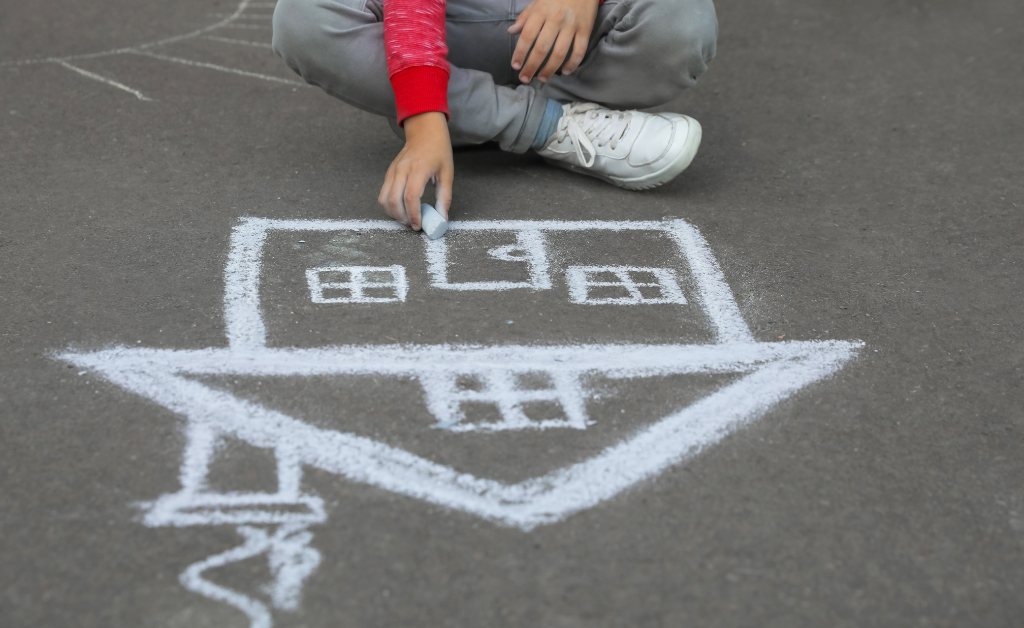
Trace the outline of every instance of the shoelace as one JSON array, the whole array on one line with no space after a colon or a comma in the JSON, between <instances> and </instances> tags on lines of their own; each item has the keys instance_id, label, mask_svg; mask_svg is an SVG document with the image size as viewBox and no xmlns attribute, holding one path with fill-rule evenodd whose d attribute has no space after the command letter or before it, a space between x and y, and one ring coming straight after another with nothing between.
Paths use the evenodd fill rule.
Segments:
<instances>
[{"instance_id":1,"label":"shoelace","mask_svg":"<svg viewBox=\"0 0 1024 628\"><path fill-rule=\"evenodd\" d=\"M557 141L562 141L568 136L575 149L578 162L586 168L592 167L596 159L596 146L603 146L610 143L613 150L617 147L618 140L622 139L628 127L632 114L628 112L615 111L604 108L594 103L563 104L563 115L559 123Z\"/></svg>"}]
</instances>

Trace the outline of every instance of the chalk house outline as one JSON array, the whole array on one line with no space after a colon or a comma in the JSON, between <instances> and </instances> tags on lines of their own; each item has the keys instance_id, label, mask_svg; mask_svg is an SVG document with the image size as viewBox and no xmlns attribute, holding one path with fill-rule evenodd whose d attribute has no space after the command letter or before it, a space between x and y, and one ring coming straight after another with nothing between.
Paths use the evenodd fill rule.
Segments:
<instances>
[{"instance_id":1,"label":"chalk house outline","mask_svg":"<svg viewBox=\"0 0 1024 628\"><path fill-rule=\"evenodd\" d=\"M321 562L308 528L328 520L322 499L302 491L303 467L314 467L360 482L528 531L594 506L698 453L757 418L799 389L833 374L864 345L858 341L799 341L756 343L703 236L685 221L491 221L451 222L449 230L515 231L528 246L533 267L544 266L543 234L555 231L654 231L671 237L693 275L696 300L712 324L715 344L517 346L399 345L337 346L311 349L269 348L259 298L262 253L268 234L274 231L328 232L405 229L392 221L332 221L243 218L233 230L225 277L225 319L229 346L224 349L182 350L121 347L92 352L67 351L59 357L180 414L185 420L186 445L180 469L180 490L143 504L146 526L236 525L243 544L188 566L179 581L190 590L234 606L247 615L253 628L269 628L274 623L271 609L296 610L303 584ZM741 378L646 427L586 460L513 485L477 477L366 437L320 428L189 378L202 375L289 376L384 374L418 377L435 381L453 380L455 371L536 372L538 363L560 381L575 381L588 372L621 378L690 373L739 373ZM277 461L278 491L216 493L207 489L206 474L222 440L229 438L274 451ZM204 579L205 570L266 553L273 581L262 588L271 604ZM436 287L447 288L445 250L430 242L425 251Z\"/></svg>"}]
</instances>

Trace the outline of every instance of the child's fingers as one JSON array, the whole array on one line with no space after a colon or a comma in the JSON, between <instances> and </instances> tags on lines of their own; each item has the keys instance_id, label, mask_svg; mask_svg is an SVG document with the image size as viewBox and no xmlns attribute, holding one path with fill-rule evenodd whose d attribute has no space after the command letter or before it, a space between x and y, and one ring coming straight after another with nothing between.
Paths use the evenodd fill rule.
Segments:
<instances>
[{"instance_id":1,"label":"child's fingers","mask_svg":"<svg viewBox=\"0 0 1024 628\"><path fill-rule=\"evenodd\" d=\"M515 22L508 28L508 32L512 34L517 34L521 32L529 16L530 10L530 6L528 6L517 18Z\"/></svg>"},{"instance_id":2,"label":"child's fingers","mask_svg":"<svg viewBox=\"0 0 1024 628\"><path fill-rule=\"evenodd\" d=\"M546 23L537 38L526 62L520 73L520 80L524 83L530 82L537 70L546 58L558 34L558 28L548 23Z\"/></svg>"},{"instance_id":3,"label":"child's fingers","mask_svg":"<svg viewBox=\"0 0 1024 628\"><path fill-rule=\"evenodd\" d=\"M558 35L547 62L538 75L540 81L545 82L555 73L562 64L567 54L572 41L572 32L561 31Z\"/></svg>"},{"instance_id":4,"label":"child's fingers","mask_svg":"<svg viewBox=\"0 0 1024 628\"><path fill-rule=\"evenodd\" d=\"M413 171L407 179L403 197L405 214L409 217L409 224L415 230L419 230L421 226L420 205L423 193L427 183L430 179L430 175L422 172Z\"/></svg>"},{"instance_id":5,"label":"child's fingers","mask_svg":"<svg viewBox=\"0 0 1024 628\"><path fill-rule=\"evenodd\" d=\"M436 195L435 208L447 221L449 209L451 205L454 173L454 169L449 165L445 165L439 173L435 190Z\"/></svg>"},{"instance_id":6,"label":"child's fingers","mask_svg":"<svg viewBox=\"0 0 1024 628\"><path fill-rule=\"evenodd\" d=\"M587 48L589 44L589 32L580 31L576 35L574 40L572 53L562 68L562 74L568 74L574 71L582 62L586 54Z\"/></svg>"},{"instance_id":7,"label":"child's fingers","mask_svg":"<svg viewBox=\"0 0 1024 628\"><path fill-rule=\"evenodd\" d=\"M394 186L394 168L392 165L388 170L378 198L378 202L383 211L388 215L397 221L401 222L400 216L396 214L395 208L392 202L392 190Z\"/></svg>"},{"instance_id":8,"label":"child's fingers","mask_svg":"<svg viewBox=\"0 0 1024 628\"><path fill-rule=\"evenodd\" d=\"M405 210L404 198L408 175L407 171L396 169L386 196L386 210L394 219L402 224L409 225L409 217Z\"/></svg>"},{"instance_id":9,"label":"child's fingers","mask_svg":"<svg viewBox=\"0 0 1024 628\"><path fill-rule=\"evenodd\" d=\"M386 203L387 195L390 185L390 179L386 176L385 180L378 196L378 203L382 210L386 212L388 208Z\"/></svg>"},{"instance_id":10,"label":"child's fingers","mask_svg":"<svg viewBox=\"0 0 1024 628\"><path fill-rule=\"evenodd\" d=\"M512 68L518 70L522 67L528 53L533 45L535 40L543 25L543 21L538 19L526 20L522 28L522 31L512 57Z\"/></svg>"}]
</instances>

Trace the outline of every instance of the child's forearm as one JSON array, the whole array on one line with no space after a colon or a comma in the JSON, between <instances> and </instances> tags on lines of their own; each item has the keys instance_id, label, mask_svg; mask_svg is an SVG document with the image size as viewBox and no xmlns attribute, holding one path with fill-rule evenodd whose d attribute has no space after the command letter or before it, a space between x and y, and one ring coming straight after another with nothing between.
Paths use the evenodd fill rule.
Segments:
<instances>
[{"instance_id":1,"label":"child's forearm","mask_svg":"<svg viewBox=\"0 0 1024 628\"><path fill-rule=\"evenodd\" d=\"M447 88L449 69L445 36L445 0L384 0L384 25L385 47L389 75L395 95L399 125L403 124L408 117L431 111L438 111L448 115Z\"/></svg>"}]
</instances>

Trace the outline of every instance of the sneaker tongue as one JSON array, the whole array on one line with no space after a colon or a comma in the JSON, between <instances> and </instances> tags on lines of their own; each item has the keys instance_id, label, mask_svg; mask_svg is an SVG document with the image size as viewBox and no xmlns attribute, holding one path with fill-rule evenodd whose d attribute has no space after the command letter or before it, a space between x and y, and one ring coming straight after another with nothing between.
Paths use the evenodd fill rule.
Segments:
<instances>
[{"instance_id":1,"label":"sneaker tongue","mask_svg":"<svg viewBox=\"0 0 1024 628\"><path fill-rule=\"evenodd\" d=\"M613 122L612 126L613 138L616 139L620 139L624 137L629 126L632 116L630 113L623 113L619 119Z\"/></svg>"},{"instance_id":2,"label":"sneaker tongue","mask_svg":"<svg viewBox=\"0 0 1024 628\"><path fill-rule=\"evenodd\" d=\"M584 117L580 121L580 125L592 140L604 142L623 137L628 127L629 118L626 114L617 111L601 110L597 116L591 116L586 113L580 114Z\"/></svg>"}]
</instances>

